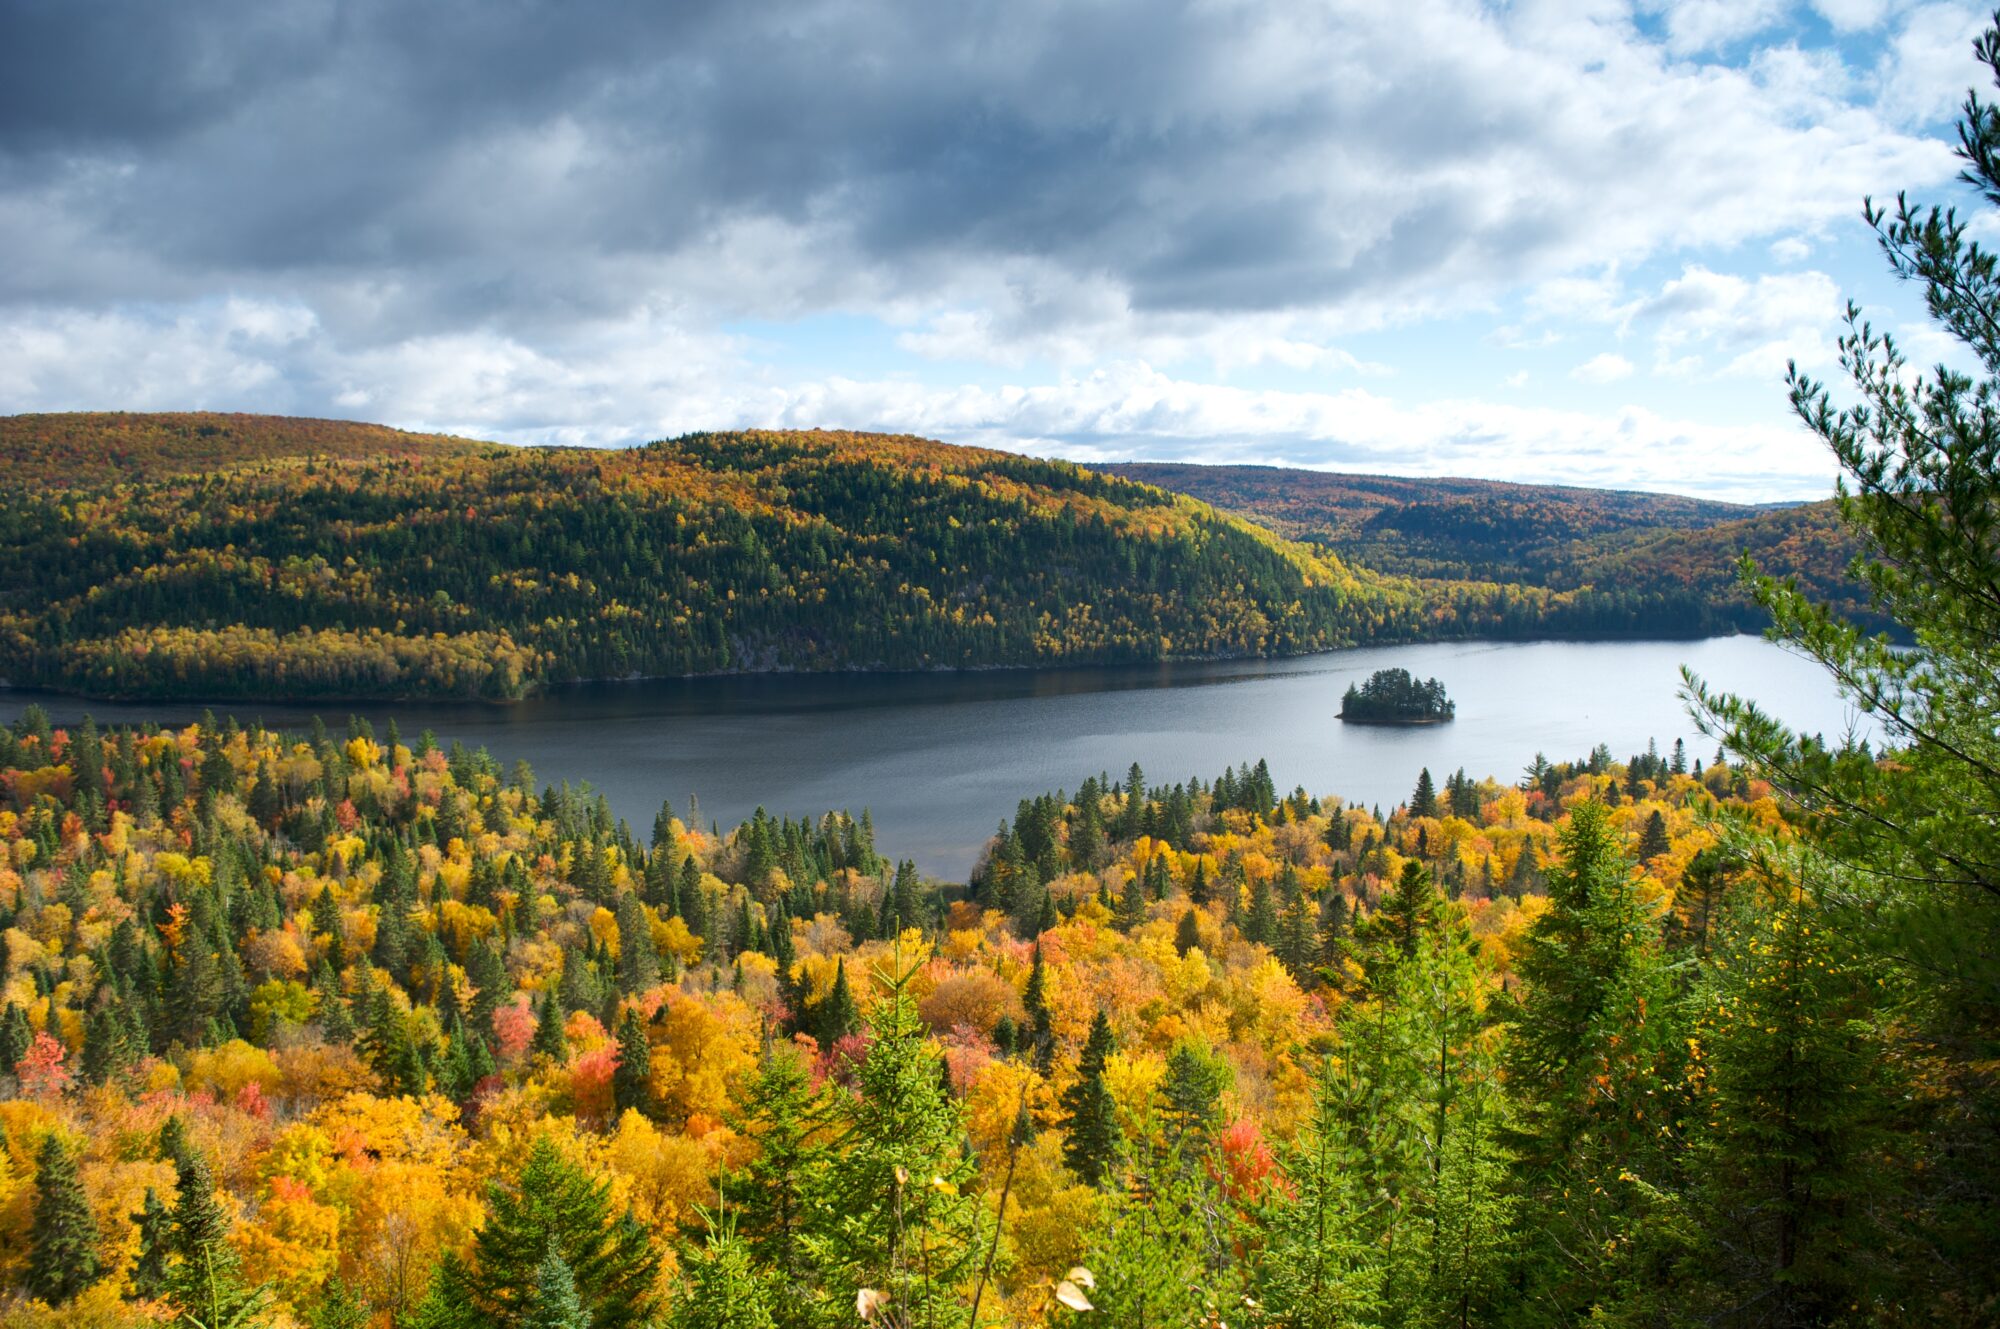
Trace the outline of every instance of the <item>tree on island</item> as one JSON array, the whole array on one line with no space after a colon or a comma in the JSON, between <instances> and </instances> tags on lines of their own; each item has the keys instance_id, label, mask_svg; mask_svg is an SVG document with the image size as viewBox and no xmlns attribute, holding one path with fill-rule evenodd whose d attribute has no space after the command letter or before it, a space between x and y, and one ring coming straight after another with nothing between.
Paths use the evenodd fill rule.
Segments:
<instances>
[{"instance_id":1,"label":"tree on island","mask_svg":"<svg viewBox=\"0 0 2000 1329\"><path fill-rule=\"evenodd\" d=\"M1419 724L1449 721L1455 716L1455 704L1447 698L1443 684L1438 679L1417 680L1404 668L1390 668L1376 671L1363 685L1349 687L1344 696L1339 719L1366 723Z\"/></svg>"}]
</instances>

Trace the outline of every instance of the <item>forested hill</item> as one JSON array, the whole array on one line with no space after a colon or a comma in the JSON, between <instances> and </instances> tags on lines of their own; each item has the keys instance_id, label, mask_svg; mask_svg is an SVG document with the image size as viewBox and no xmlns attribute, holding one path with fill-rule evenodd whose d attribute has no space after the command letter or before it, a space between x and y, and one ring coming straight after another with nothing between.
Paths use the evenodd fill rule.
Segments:
<instances>
[{"instance_id":1,"label":"forested hill","mask_svg":"<svg viewBox=\"0 0 2000 1329\"><path fill-rule=\"evenodd\" d=\"M0 423L0 447L15 481L0 494L0 674L11 681L108 696L328 698L415 695L508 699L566 680L738 670L965 667L1295 653L1418 631L1415 597L1351 573L1337 560L1185 497L1069 465L909 438L827 432L699 434L623 451L514 448L335 422L229 415L22 415Z\"/></svg>"},{"instance_id":2,"label":"forested hill","mask_svg":"<svg viewBox=\"0 0 2000 1329\"><path fill-rule=\"evenodd\" d=\"M11 485L64 488L150 481L226 468L291 462L306 458L339 459L421 458L498 452L502 445L449 436L411 433L379 425L334 420L238 414L91 412L0 417L0 461Z\"/></svg>"},{"instance_id":3,"label":"forested hill","mask_svg":"<svg viewBox=\"0 0 2000 1329\"><path fill-rule=\"evenodd\" d=\"M1255 466L1124 463L1096 469L1179 492L1253 519L1292 539L1318 545L1355 567L1417 580L1416 590L1459 630L1493 634L1692 635L1764 627L1765 617L1737 584L1736 560L1747 549L1767 571L1797 578L1817 596L1872 624L1861 589L1845 575L1856 546L1841 530L1831 502L1759 508L1671 495L1460 479L1413 479Z\"/></svg>"}]
</instances>

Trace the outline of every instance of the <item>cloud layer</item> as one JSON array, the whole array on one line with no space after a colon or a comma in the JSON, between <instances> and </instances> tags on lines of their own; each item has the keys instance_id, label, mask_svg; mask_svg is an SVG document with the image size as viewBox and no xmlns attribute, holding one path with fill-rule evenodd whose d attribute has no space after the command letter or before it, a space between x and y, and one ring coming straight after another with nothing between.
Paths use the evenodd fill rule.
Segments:
<instances>
[{"instance_id":1,"label":"cloud layer","mask_svg":"<svg viewBox=\"0 0 2000 1329\"><path fill-rule=\"evenodd\" d=\"M1823 354L1839 287L1824 271L1788 271L1851 221L1862 194L1938 185L1954 168L1936 127L1970 78L1975 13L1961 5L1628 3L1270 2L646 4L113 3L0 2L0 349L0 409L199 405L341 414L529 439L613 442L704 423L890 424L1020 446L1221 456L1282 446L1294 460L1364 465L1387 410L1435 463L1490 472L1511 453L1635 483L1659 483L1635 449L1693 437L1743 447L1729 422L1676 426L1601 397L1645 378L1767 374L1788 354ZM1565 354L1540 407L1471 405L1422 334L1470 314ZM863 320L883 333L866 375L844 372L789 329L826 316ZM1805 473L1787 447L1731 484ZM1356 341L1406 333L1392 358ZM1242 387L1259 374L1289 376L1285 388Z\"/></svg>"}]
</instances>

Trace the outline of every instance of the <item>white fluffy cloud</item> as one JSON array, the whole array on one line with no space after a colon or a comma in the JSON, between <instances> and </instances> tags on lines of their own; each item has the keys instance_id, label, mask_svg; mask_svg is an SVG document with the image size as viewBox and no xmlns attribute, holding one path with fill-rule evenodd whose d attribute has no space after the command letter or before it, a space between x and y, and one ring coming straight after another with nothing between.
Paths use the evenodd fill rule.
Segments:
<instances>
[{"instance_id":1,"label":"white fluffy cloud","mask_svg":"<svg viewBox=\"0 0 2000 1329\"><path fill-rule=\"evenodd\" d=\"M1571 377L1583 382L1598 384L1610 383L1631 376L1634 367L1631 362L1623 356L1612 352L1602 352L1575 367L1571 372Z\"/></svg>"}]
</instances>

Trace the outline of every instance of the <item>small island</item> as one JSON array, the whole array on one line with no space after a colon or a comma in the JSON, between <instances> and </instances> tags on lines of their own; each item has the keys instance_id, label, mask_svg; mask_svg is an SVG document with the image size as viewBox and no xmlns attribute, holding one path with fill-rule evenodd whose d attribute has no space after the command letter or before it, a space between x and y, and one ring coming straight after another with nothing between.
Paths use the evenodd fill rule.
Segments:
<instances>
[{"instance_id":1,"label":"small island","mask_svg":"<svg viewBox=\"0 0 2000 1329\"><path fill-rule=\"evenodd\" d=\"M1349 685L1338 718L1349 723L1409 726L1439 724L1451 721L1455 715L1455 704L1447 698L1443 684L1435 678L1419 681L1403 668L1377 670L1362 686Z\"/></svg>"}]
</instances>

